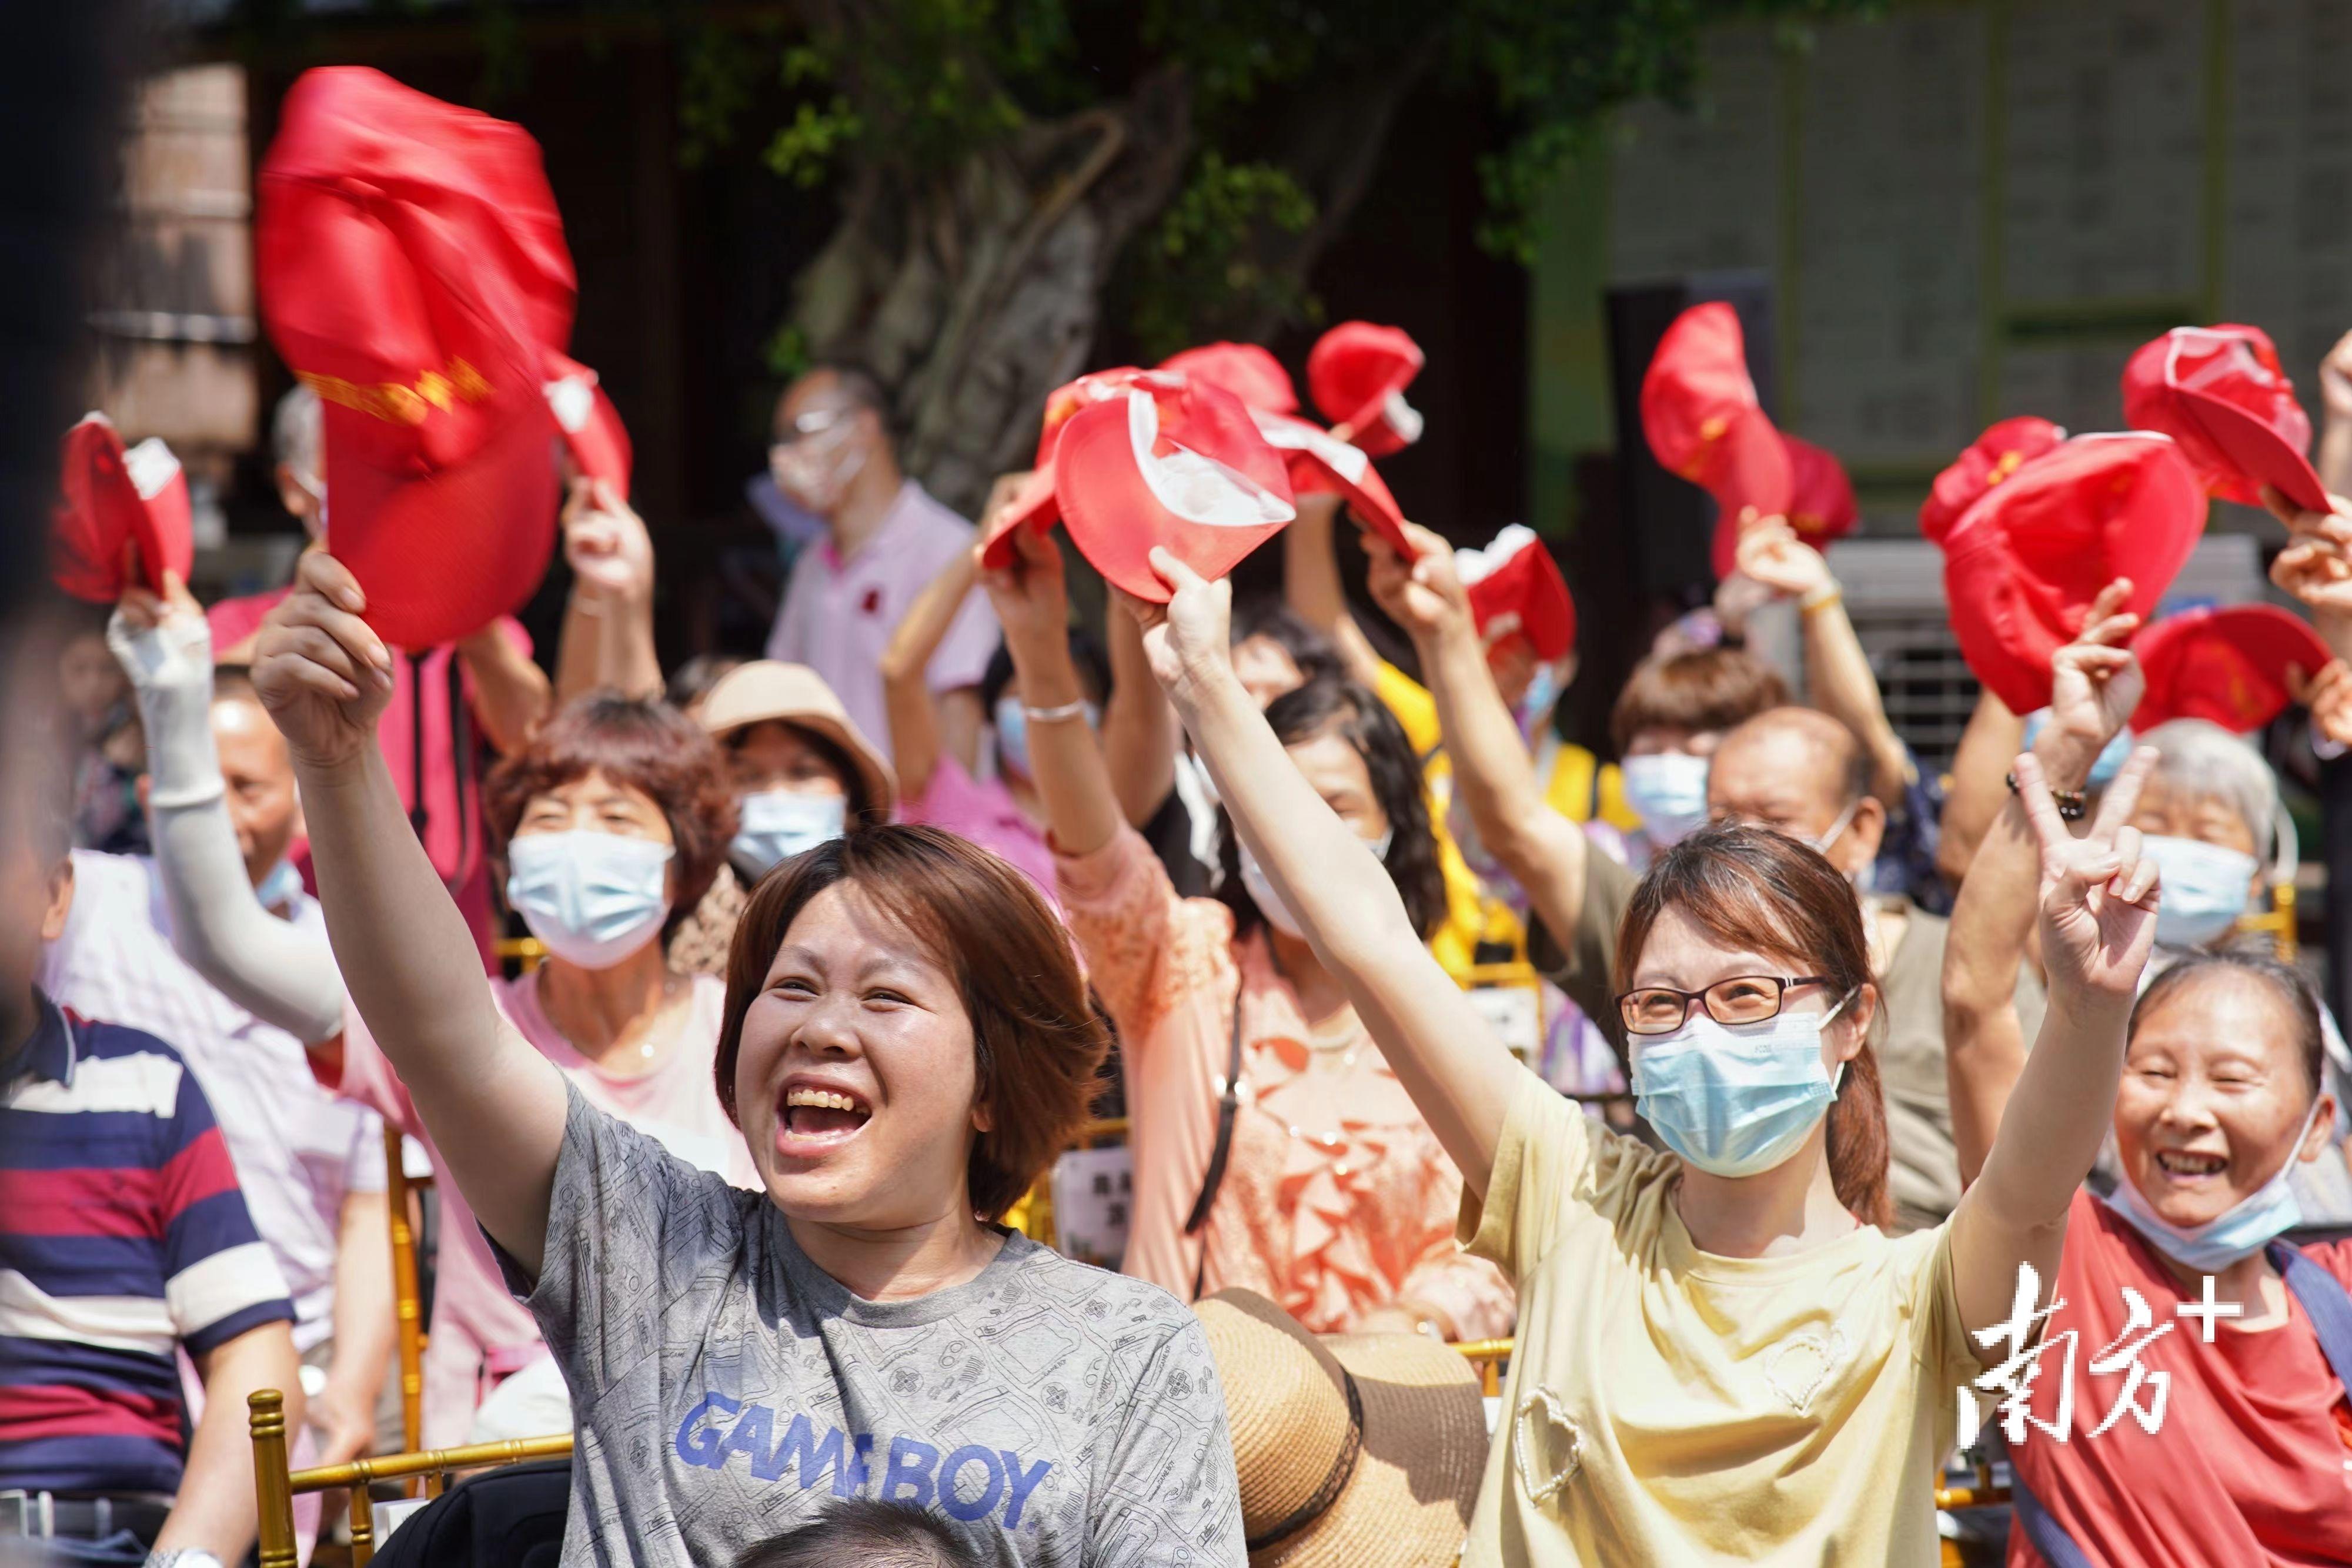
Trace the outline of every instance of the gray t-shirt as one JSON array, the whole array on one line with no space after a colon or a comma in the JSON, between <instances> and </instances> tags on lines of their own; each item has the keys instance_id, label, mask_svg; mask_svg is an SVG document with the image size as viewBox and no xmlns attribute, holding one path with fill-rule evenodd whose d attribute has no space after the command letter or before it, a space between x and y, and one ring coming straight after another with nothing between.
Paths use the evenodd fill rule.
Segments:
<instances>
[{"instance_id":1,"label":"gray t-shirt","mask_svg":"<svg viewBox=\"0 0 2352 1568\"><path fill-rule=\"evenodd\" d=\"M999 1568L1121 1568L1132 1564L1240 1568L1245 1558L1236 1479L1221 1387L1198 1320L1161 1289L1066 1260L1015 1234L973 1281L907 1301L860 1300L803 1256L772 1203L680 1161L572 1092L537 1288L501 1253L509 1282L531 1308L571 1388L577 1437L562 1565L724 1568L743 1548L803 1522L825 1498L862 1495L927 1508Z\"/></svg>"}]
</instances>

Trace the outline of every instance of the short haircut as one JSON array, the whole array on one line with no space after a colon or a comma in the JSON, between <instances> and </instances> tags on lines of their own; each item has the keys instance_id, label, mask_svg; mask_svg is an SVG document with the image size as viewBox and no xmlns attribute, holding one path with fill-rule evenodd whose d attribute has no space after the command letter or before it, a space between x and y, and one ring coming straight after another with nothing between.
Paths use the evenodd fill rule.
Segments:
<instances>
[{"instance_id":1,"label":"short haircut","mask_svg":"<svg viewBox=\"0 0 2352 1568\"><path fill-rule=\"evenodd\" d=\"M1339 677L1346 673L1339 655L1332 642L1276 596L1260 594L1234 605L1229 632L1229 643L1235 647L1254 638L1263 636L1281 646L1308 681L1326 675Z\"/></svg>"},{"instance_id":2,"label":"short haircut","mask_svg":"<svg viewBox=\"0 0 2352 1568\"><path fill-rule=\"evenodd\" d=\"M2233 977L2267 988L2292 1019L2298 1061L2315 1100L2324 1086L2325 1045L2321 1007L2309 979L2298 970L2267 955L2238 949L2196 950L2159 972L2138 997L2130 1015L2126 1037L2136 1036L2144 1020L2177 994L2212 977Z\"/></svg>"},{"instance_id":3,"label":"short haircut","mask_svg":"<svg viewBox=\"0 0 2352 1568\"><path fill-rule=\"evenodd\" d=\"M1392 712L1368 687L1326 673L1275 700L1266 710L1266 720L1286 747L1333 732L1365 761L1374 796L1388 819L1391 838L1383 863L1402 899L1411 923L1425 942L1434 935L1447 916L1447 896L1436 845L1423 767ZM1223 876L1216 895L1234 911L1236 935L1245 935L1265 918L1238 876L1238 838L1227 819L1222 837Z\"/></svg>"},{"instance_id":4,"label":"short haircut","mask_svg":"<svg viewBox=\"0 0 2352 1568\"><path fill-rule=\"evenodd\" d=\"M1853 804L1870 792L1874 770L1870 752L1849 727L1820 710L1784 704L1743 721L1723 738L1727 745L1735 734L1771 729L1792 731L1826 752L1830 768L1835 779L1840 809Z\"/></svg>"},{"instance_id":5,"label":"short haircut","mask_svg":"<svg viewBox=\"0 0 2352 1568\"><path fill-rule=\"evenodd\" d=\"M691 707L709 692L724 675L749 661L741 655L706 652L693 656L673 670L666 684L666 700L682 711Z\"/></svg>"},{"instance_id":6,"label":"short haircut","mask_svg":"<svg viewBox=\"0 0 2352 1568\"><path fill-rule=\"evenodd\" d=\"M896 442L898 433L892 400L882 378L867 365L853 361L823 361L810 365L800 380L822 373L831 375L849 408L870 411L876 417L886 438Z\"/></svg>"},{"instance_id":7,"label":"short haircut","mask_svg":"<svg viewBox=\"0 0 2352 1568\"><path fill-rule=\"evenodd\" d=\"M320 478L320 457L322 446L322 407L319 396L309 386L299 383L279 398L271 419L271 439L275 463L297 469L315 480Z\"/></svg>"},{"instance_id":8,"label":"short haircut","mask_svg":"<svg viewBox=\"0 0 2352 1568\"><path fill-rule=\"evenodd\" d=\"M1612 740L1622 757L1641 730L1664 726L1696 732L1724 732L1769 709L1790 704L1791 697L1785 680L1766 663L1743 649L1718 647L1650 658L1638 664L1616 701L1611 718Z\"/></svg>"},{"instance_id":9,"label":"short haircut","mask_svg":"<svg viewBox=\"0 0 2352 1568\"><path fill-rule=\"evenodd\" d=\"M2137 737L2137 744L2155 747L2158 757L2149 779L2174 793L2192 799L2210 799L2226 806L2242 820L2254 844L2256 857L2267 870L2273 855L2278 795L2276 779L2255 747L2220 726L2205 719L2179 718L2162 723Z\"/></svg>"},{"instance_id":10,"label":"short haircut","mask_svg":"<svg viewBox=\"0 0 2352 1568\"><path fill-rule=\"evenodd\" d=\"M781 1535L749 1546L733 1560L732 1568L981 1568L982 1559L940 1521L919 1509L872 1498L824 1499L813 1518Z\"/></svg>"},{"instance_id":11,"label":"short haircut","mask_svg":"<svg viewBox=\"0 0 2352 1568\"><path fill-rule=\"evenodd\" d=\"M1101 641L1084 626L1071 625L1067 638L1069 653L1087 698L1099 704L1108 701L1111 688L1111 674L1108 654ZM978 693L985 709L992 714L998 700L1013 685L1015 674L1009 648L1000 643L983 674Z\"/></svg>"},{"instance_id":12,"label":"short haircut","mask_svg":"<svg viewBox=\"0 0 2352 1568\"><path fill-rule=\"evenodd\" d=\"M660 700L633 698L607 690L583 694L556 711L519 750L499 762L484 784L484 814L495 845L503 852L531 799L593 773L646 794L661 810L674 838L677 894L664 929L664 938L703 898L727 853L738 825L737 807L722 758L714 742L702 728Z\"/></svg>"},{"instance_id":13,"label":"short haircut","mask_svg":"<svg viewBox=\"0 0 2352 1568\"><path fill-rule=\"evenodd\" d=\"M858 828L791 859L756 885L738 925L728 963L725 1010L715 1061L715 1083L721 1104L740 1128L735 1078L745 1018L794 921L817 895L838 883L854 883L865 900L922 940L956 981L973 1032L978 1104L988 1111L991 1129L975 1137L967 1170L972 1211L985 1221L1000 1219L1082 1131L1109 1045L1108 1029L1092 1005L1070 936L1033 882L999 856L940 829L899 824Z\"/></svg>"}]
</instances>

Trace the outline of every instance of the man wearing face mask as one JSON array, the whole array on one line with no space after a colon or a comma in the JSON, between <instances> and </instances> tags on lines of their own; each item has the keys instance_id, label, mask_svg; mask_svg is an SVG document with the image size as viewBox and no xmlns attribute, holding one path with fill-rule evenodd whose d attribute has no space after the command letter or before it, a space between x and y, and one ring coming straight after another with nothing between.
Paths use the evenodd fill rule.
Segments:
<instances>
[{"instance_id":1,"label":"man wearing face mask","mask_svg":"<svg viewBox=\"0 0 2352 1568\"><path fill-rule=\"evenodd\" d=\"M850 366L819 366L794 381L777 405L770 456L772 475L787 497L824 521L827 537L801 552L765 650L771 660L808 666L837 694L856 728L871 737L890 734L881 668L893 632L922 591L974 538L971 524L932 497L899 467L888 426L887 395L872 374ZM970 769L977 769L983 716L976 692L999 638L993 614L984 597L973 595L964 601L927 668L930 690L939 695L943 744Z\"/></svg>"},{"instance_id":2,"label":"man wearing face mask","mask_svg":"<svg viewBox=\"0 0 2352 1568\"><path fill-rule=\"evenodd\" d=\"M1889 1186L1900 1232L1927 1228L1943 1221L1958 1202L1961 1188L1948 1098L1940 983L1948 922L1898 894L1863 894L1865 925L1885 1023L1874 1044L1879 1061L1890 1150ZM1851 882L1863 883L1878 854L1886 821L1885 807L1870 791L1873 759L1850 729L1823 712L1783 706L1752 718L1724 736L1709 767L1706 800L1710 818L1773 829L1811 845ZM2021 974L2016 1001L2029 1030L2039 1027L2043 1001L2038 981Z\"/></svg>"}]
</instances>

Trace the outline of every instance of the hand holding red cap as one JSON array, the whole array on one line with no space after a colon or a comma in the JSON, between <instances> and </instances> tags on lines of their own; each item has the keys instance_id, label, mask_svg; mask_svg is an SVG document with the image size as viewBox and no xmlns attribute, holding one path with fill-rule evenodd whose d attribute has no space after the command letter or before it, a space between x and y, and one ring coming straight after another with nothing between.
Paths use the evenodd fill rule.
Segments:
<instances>
[{"instance_id":1,"label":"hand holding red cap","mask_svg":"<svg viewBox=\"0 0 2352 1568\"><path fill-rule=\"evenodd\" d=\"M2172 435L2208 491L2215 497L2249 505L2259 504L2262 488L2273 486L2304 511L2326 512L2326 496L2306 456L2312 431L2268 336L2254 327L2227 324L2210 328L2176 328L2134 352L2122 375L2125 416L2131 425Z\"/></svg>"},{"instance_id":2,"label":"hand holding red cap","mask_svg":"<svg viewBox=\"0 0 2352 1568\"><path fill-rule=\"evenodd\" d=\"M184 578L193 564L192 505L180 462L160 440L152 437L127 450L117 429L102 413L91 413L68 430L62 444L60 502L51 522L50 558L52 578L65 592L95 603L118 600L134 570L150 590L162 592L167 572Z\"/></svg>"}]
</instances>

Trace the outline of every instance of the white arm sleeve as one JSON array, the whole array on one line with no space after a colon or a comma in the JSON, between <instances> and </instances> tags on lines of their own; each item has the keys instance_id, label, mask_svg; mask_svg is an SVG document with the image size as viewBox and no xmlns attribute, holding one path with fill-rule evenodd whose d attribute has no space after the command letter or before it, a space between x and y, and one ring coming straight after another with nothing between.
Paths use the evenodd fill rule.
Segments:
<instances>
[{"instance_id":1,"label":"white arm sleeve","mask_svg":"<svg viewBox=\"0 0 2352 1568\"><path fill-rule=\"evenodd\" d=\"M212 663L208 631L201 617L141 631L128 627L118 612L109 624L108 643L134 685L147 741L150 780L148 809L154 852L170 913L172 945L185 963L236 1004L308 1043L331 1041L343 1030L343 987L325 938L270 915L255 895L226 807L224 786L210 727Z\"/></svg>"}]
</instances>

